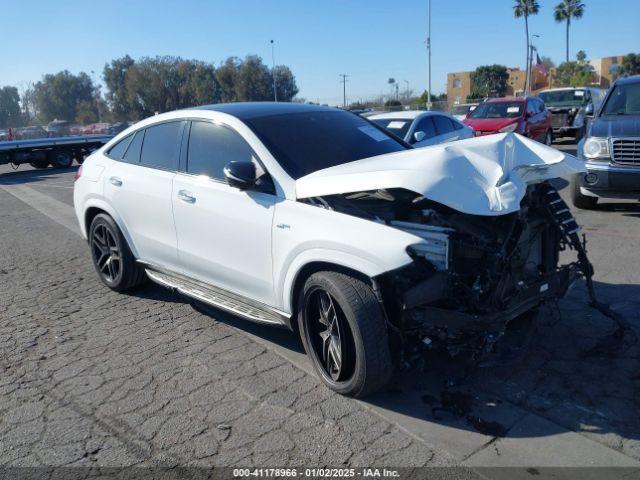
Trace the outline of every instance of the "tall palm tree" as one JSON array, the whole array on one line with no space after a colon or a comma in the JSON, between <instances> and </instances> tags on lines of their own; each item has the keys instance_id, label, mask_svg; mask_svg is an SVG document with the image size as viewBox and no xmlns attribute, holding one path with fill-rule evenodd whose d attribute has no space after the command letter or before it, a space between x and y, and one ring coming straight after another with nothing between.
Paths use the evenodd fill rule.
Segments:
<instances>
[{"instance_id":1,"label":"tall palm tree","mask_svg":"<svg viewBox=\"0 0 640 480\"><path fill-rule=\"evenodd\" d=\"M515 3L513 7L515 18L519 18L524 17L525 21L526 45L526 69L525 94L528 90L529 84L530 56L529 58L530 51L529 42L530 40L528 28L528 16L537 14L539 11L539 5L537 0L515 0Z\"/></svg>"},{"instance_id":2,"label":"tall palm tree","mask_svg":"<svg viewBox=\"0 0 640 480\"><path fill-rule=\"evenodd\" d=\"M560 23L566 21L566 61L569 62L569 30L572 17L578 19L582 17L584 13L585 5L578 0L564 0L554 8L554 15L555 21Z\"/></svg>"}]
</instances>

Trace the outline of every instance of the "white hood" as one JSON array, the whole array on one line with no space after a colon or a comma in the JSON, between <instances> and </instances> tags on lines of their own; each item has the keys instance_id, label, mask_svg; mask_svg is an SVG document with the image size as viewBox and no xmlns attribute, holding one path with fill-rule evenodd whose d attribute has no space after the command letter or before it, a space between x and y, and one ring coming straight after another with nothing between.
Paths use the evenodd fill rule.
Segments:
<instances>
[{"instance_id":1,"label":"white hood","mask_svg":"<svg viewBox=\"0 0 640 480\"><path fill-rule=\"evenodd\" d=\"M554 178L565 177L585 171L584 163L572 156L517 134L509 133L481 137L423 148L415 149L368 158L317 171L301 178L296 181L296 197L303 198L380 189L404 188L464 213L489 216L502 215L519 210L527 185Z\"/></svg>"}]
</instances>

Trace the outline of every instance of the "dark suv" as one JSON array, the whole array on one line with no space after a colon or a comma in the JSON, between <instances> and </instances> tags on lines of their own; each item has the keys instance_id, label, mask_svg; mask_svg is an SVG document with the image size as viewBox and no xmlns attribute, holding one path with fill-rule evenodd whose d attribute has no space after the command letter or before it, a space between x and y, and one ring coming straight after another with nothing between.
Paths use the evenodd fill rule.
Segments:
<instances>
[{"instance_id":1,"label":"dark suv","mask_svg":"<svg viewBox=\"0 0 640 480\"><path fill-rule=\"evenodd\" d=\"M578 174L572 181L572 201L577 208L592 208L597 204L598 198L617 198L640 199L640 75L617 80L608 92L591 123L587 136L577 146L578 157L586 161L587 174Z\"/></svg>"}]
</instances>

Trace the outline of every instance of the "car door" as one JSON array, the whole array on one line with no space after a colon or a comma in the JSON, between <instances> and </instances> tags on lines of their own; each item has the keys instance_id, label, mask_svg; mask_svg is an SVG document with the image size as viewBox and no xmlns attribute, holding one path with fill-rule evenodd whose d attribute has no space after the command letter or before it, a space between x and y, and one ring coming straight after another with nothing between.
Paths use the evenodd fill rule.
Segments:
<instances>
[{"instance_id":1,"label":"car door","mask_svg":"<svg viewBox=\"0 0 640 480\"><path fill-rule=\"evenodd\" d=\"M541 136L541 131L542 119L543 115L540 113L536 103L534 99L528 99L526 102L526 118L527 125L528 137L536 140L540 140L542 135Z\"/></svg>"},{"instance_id":2,"label":"car door","mask_svg":"<svg viewBox=\"0 0 640 480\"><path fill-rule=\"evenodd\" d=\"M437 137L436 129L431 116L424 116L418 120L411 136L410 143L412 143L414 147L418 148L432 145L439 143ZM424 136L422 140L418 142L415 139L418 132L422 132Z\"/></svg>"},{"instance_id":3,"label":"car door","mask_svg":"<svg viewBox=\"0 0 640 480\"><path fill-rule=\"evenodd\" d=\"M178 256L184 273L189 276L265 304L273 305L275 296L273 287L272 272L271 236L276 196L268 186L261 191L242 191L225 183L223 169L231 161L253 161L266 186L270 184L269 178L252 149L240 134L230 127L216 123L195 120L191 122L185 164L174 180L172 200L178 243Z\"/></svg>"},{"instance_id":4,"label":"car door","mask_svg":"<svg viewBox=\"0 0 640 480\"><path fill-rule=\"evenodd\" d=\"M170 268L177 268L177 240L173 220L171 199L173 179L177 170L181 139L185 121L172 121L150 126L135 133L121 158L113 162L105 176L105 192L119 215L134 245L140 260Z\"/></svg>"}]
</instances>

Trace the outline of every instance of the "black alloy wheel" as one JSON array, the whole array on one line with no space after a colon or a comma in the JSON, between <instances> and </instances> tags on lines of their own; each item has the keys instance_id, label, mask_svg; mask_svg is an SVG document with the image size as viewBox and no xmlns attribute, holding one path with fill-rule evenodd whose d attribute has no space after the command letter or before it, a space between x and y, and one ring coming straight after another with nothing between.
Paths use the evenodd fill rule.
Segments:
<instances>
[{"instance_id":1,"label":"black alloy wheel","mask_svg":"<svg viewBox=\"0 0 640 480\"><path fill-rule=\"evenodd\" d=\"M321 288L309 292L305 316L308 320L311 344L313 348L314 356L323 369L328 378L335 382L345 381L353 373L355 364L353 339L344 315L336 305L330 294Z\"/></svg>"},{"instance_id":2,"label":"black alloy wheel","mask_svg":"<svg viewBox=\"0 0 640 480\"><path fill-rule=\"evenodd\" d=\"M122 272L122 257L118 242L116 233L112 231L106 223L100 223L93 228L91 239L91 249L94 263L99 273L107 285L116 284L121 276Z\"/></svg>"}]
</instances>

